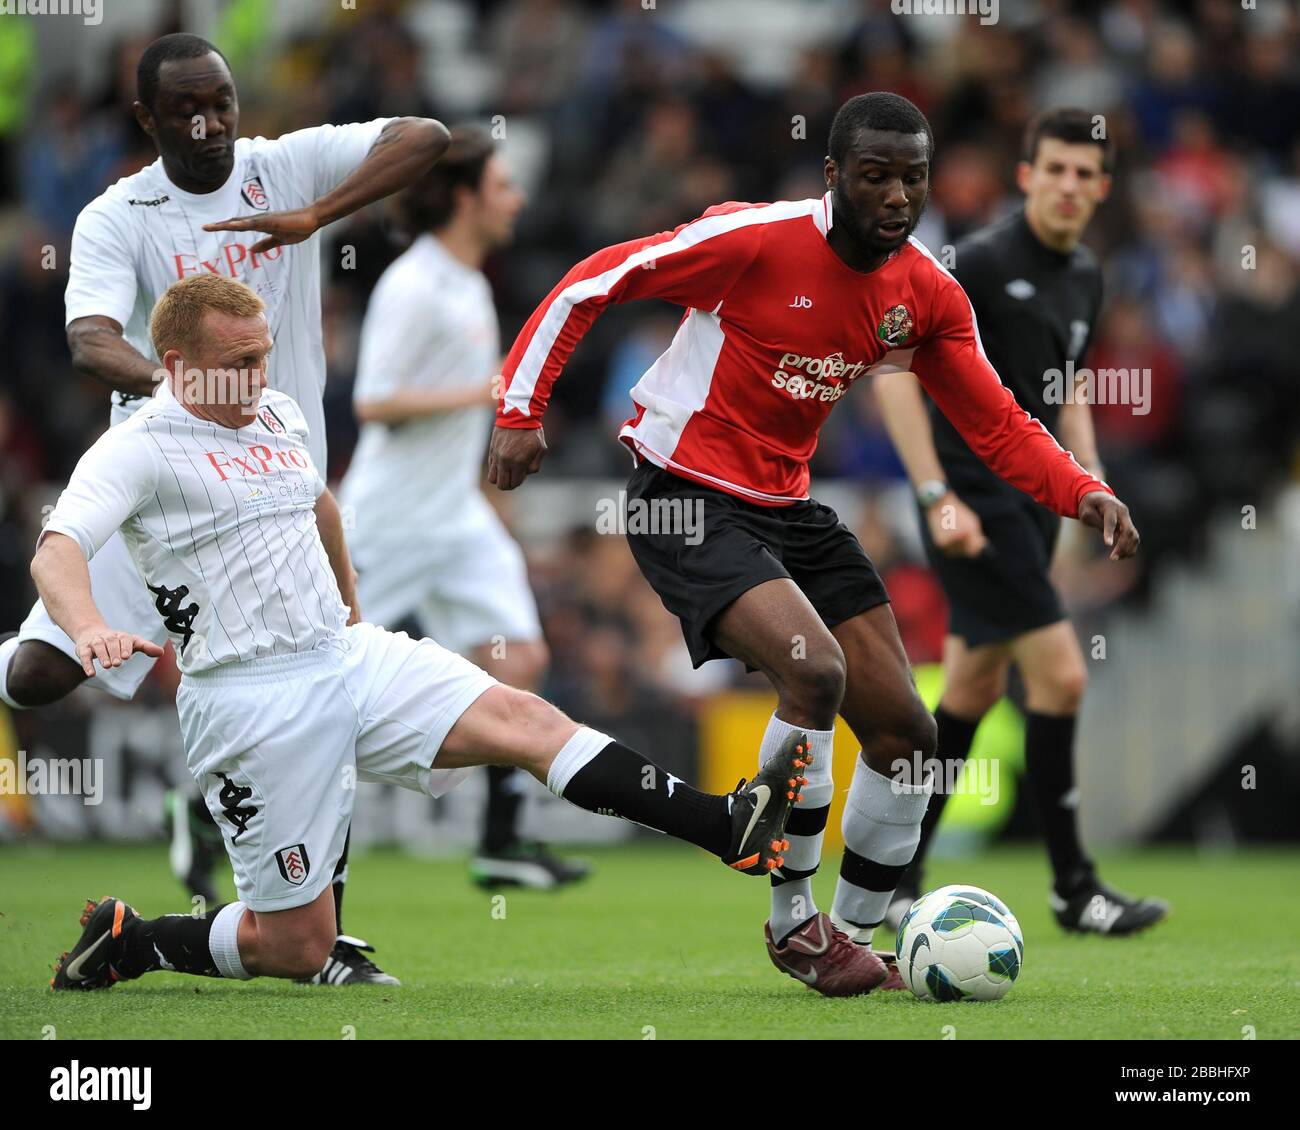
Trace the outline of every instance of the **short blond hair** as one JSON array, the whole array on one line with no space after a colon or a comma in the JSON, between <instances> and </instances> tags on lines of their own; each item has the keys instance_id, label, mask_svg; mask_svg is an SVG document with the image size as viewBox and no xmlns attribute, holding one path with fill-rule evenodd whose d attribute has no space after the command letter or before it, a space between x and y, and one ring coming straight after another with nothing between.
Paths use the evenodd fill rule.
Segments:
<instances>
[{"instance_id":1,"label":"short blond hair","mask_svg":"<svg viewBox=\"0 0 1300 1130\"><path fill-rule=\"evenodd\" d=\"M197 345L204 315L209 310L237 317L249 317L264 312L265 305L261 298L246 285L221 275L206 272L181 279L167 288L156 304L151 315L150 332L156 355L161 360L170 349L184 351Z\"/></svg>"}]
</instances>

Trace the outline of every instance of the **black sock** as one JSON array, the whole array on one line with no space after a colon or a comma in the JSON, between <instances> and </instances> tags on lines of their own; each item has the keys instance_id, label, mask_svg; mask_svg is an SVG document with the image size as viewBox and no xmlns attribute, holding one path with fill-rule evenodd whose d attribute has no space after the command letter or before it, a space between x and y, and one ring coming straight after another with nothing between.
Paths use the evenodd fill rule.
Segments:
<instances>
[{"instance_id":1,"label":"black sock","mask_svg":"<svg viewBox=\"0 0 1300 1130\"><path fill-rule=\"evenodd\" d=\"M209 826L216 829L216 822L202 795L197 795L190 798L188 805L191 819L198 827Z\"/></svg>"},{"instance_id":2,"label":"black sock","mask_svg":"<svg viewBox=\"0 0 1300 1130\"><path fill-rule=\"evenodd\" d=\"M1084 853L1078 838L1077 813L1073 762L1076 715L1054 716L1027 711L1025 725L1025 759L1027 780L1045 837L1058 894L1065 895L1071 893L1067 888L1077 886L1081 877L1091 874L1092 865Z\"/></svg>"},{"instance_id":3,"label":"black sock","mask_svg":"<svg viewBox=\"0 0 1300 1130\"><path fill-rule=\"evenodd\" d=\"M333 877L331 881L334 898L336 921L336 934L342 934L342 910L343 898L347 876L347 867L350 844L350 824L341 855L335 867Z\"/></svg>"},{"instance_id":4,"label":"black sock","mask_svg":"<svg viewBox=\"0 0 1300 1130\"><path fill-rule=\"evenodd\" d=\"M964 761L968 755L981 719L969 721L949 713L940 706L934 714L937 725L936 757L944 761L951 759ZM919 881L930 841L942 815L948 796L945 786L950 775L945 773L944 780L935 782L935 787L921 825L920 838L913 860L907 871L908 876Z\"/></svg>"},{"instance_id":5,"label":"black sock","mask_svg":"<svg viewBox=\"0 0 1300 1130\"><path fill-rule=\"evenodd\" d=\"M184 914L172 914L149 920L135 919L124 924L113 966L123 979L135 978L147 972L163 970L213 977L222 976L211 956L209 938L212 924L221 907L217 907L200 917Z\"/></svg>"},{"instance_id":6,"label":"black sock","mask_svg":"<svg viewBox=\"0 0 1300 1130\"><path fill-rule=\"evenodd\" d=\"M732 823L727 797L698 791L619 742L611 742L575 773L563 790L563 798L588 810L633 821L694 844L719 857L725 855L730 846Z\"/></svg>"},{"instance_id":7,"label":"black sock","mask_svg":"<svg viewBox=\"0 0 1300 1130\"><path fill-rule=\"evenodd\" d=\"M523 797L515 787L514 777L518 771L513 766L487 766L488 792L480 849L485 854L490 855L503 850L518 841L517 818Z\"/></svg>"}]
</instances>

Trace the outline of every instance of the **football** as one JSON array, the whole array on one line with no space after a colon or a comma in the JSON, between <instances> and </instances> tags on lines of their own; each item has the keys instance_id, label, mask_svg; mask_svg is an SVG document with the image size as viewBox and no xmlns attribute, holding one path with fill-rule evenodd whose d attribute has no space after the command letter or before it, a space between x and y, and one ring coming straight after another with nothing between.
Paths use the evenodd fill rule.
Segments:
<instances>
[{"instance_id":1,"label":"football","mask_svg":"<svg viewBox=\"0 0 1300 1130\"><path fill-rule=\"evenodd\" d=\"M897 943L898 965L904 979L918 999L930 1001L994 1001L1005 995L1019 975L1023 962L1024 943L1019 923L1004 902L981 888L957 883L929 892L912 904L900 923Z\"/></svg>"}]
</instances>

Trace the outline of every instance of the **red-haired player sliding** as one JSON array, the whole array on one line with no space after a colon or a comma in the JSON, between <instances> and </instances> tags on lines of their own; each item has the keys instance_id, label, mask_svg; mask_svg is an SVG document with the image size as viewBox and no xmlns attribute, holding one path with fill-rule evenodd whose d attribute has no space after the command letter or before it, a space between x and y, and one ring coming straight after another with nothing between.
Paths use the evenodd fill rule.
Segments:
<instances>
[{"instance_id":1,"label":"red-haired player sliding","mask_svg":"<svg viewBox=\"0 0 1300 1130\"><path fill-rule=\"evenodd\" d=\"M935 724L916 692L884 587L857 540L829 508L808 498L809 464L823 419L859 377L886 367L912 370L975 452L998 474L1054 511L1101 529L1114 559L1132 555L1140 540L1126 508L1017 404L983 354L967 297L950 274L911 236L927 201L932 135L924 115L904 97L874 92L843 104L831 128L823 198L767 204L724 203L678 229L604 249L575 265L529 319L507 358L489 458L489 481L508 491L539 470L546 448L541 423L552 386L581 338L608 304L654 297L687 308L672 344L632 390L636 412L619 434L636 456L628 498L681 500L703 515L703 539L683 529L628 535L643 574L680 621L695 664L730 655L767 674L779 699L758 754L765 761L793 732L807 732L815 756L808 784L786 830L791 846L773 883L771 916L765 930L769 955L777 967L827 995L849 995L900 982L868 944L916 847L931 785L894 768L935 754ZM831 915L817 911L811 892L832 792L830 744L838 712L862 745L844 812L845 851Z\"/></svg>"}]
</instances>

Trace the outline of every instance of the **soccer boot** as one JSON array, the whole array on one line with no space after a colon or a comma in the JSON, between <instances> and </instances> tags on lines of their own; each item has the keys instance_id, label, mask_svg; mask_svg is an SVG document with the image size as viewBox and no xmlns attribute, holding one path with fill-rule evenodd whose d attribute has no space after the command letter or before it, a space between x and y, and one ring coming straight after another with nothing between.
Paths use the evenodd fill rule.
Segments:
<instances>
[{"instance_id":1,"label":"soccer boot","mask_svg":"<svg viewBox=\"0 0 1300 1130\"><path fill-rule=\"evenodd\" d=\"M731 843L723 860L729 867L747 874L766 874L782 866L789 841L784 838L786 824L807 780L801 772L812 760L806 735L797 733L789 736L780 749L760 770L752 781L741 780L729 797L733 828Z\"/></svg>"},{"instance_id":2,"label":"soccer boot","mask_svg":"<svg viewBox=\"0 0 1300 1130\"><path fill-rule=\"evenodd\" d=\"M1093 876L1087 876L1068 898L1059 896L1054 889L1049 896L1049 903L1059 925L1068 932L1121 936L1134 934L1157 924L1169 914L1169 905L1162 900L1151 898L1133 898L1108 887Z\"/></svg>"},{"instance_id":3,"label":"soccer boot","mask_svg":"<svg viewBox=\"0 0 1300 1130\"><path fill-rule=\"evenodd\" d=\"M339 986L365 984L400 986L400 980L382 970L365 954L375 953L374 947L358 938L345 935L339 935L323 967L311 978L297 983Z\"/></svg>"},{"instance_id":4,"label":"soccer boot","mask_svg":"<svg viewBox=\"0 0 1300 1130\"><path fill-rule=\"evenodd\" d=\"M865 946L852 942L846 934L835 926L827 913L821 912L777 944L771 933L770 922L763 926L768 955L776 968L822 994L829 996L852 996L867 993L881 986L889 978L889 972L881 958Z\"/></svg>"},{"instance_id":5,"label":"soccer boot","mask_svg":"<svg viewBox=\"0 0 1300 1130\"><path fill-rule=\"evenodd\" d=\"M111 965L115 940L120 939L125 923L140 916L121 899L105 897L97 904L92 900L87 900L80 919L82 934L72 949L63 953L55 963L50 985L53 990L85 991L109 988L121 978Z\"/></svg>"},{"instance_id":6,"label":"soccer boot","mask_svg":"<svg viewBox=\"0 0 1300 1130\"><path fill-rule=\"evenodd\" d=\"M582 880L590 873L589 865L580 861L563 859L551 853L545 845L531 841L517 841L500 849L490 851L482 850L470 861L470 875L475 883L488 890L504 887L519 887L541 890L550 890Z\"/></svg>"}]
</instances>

